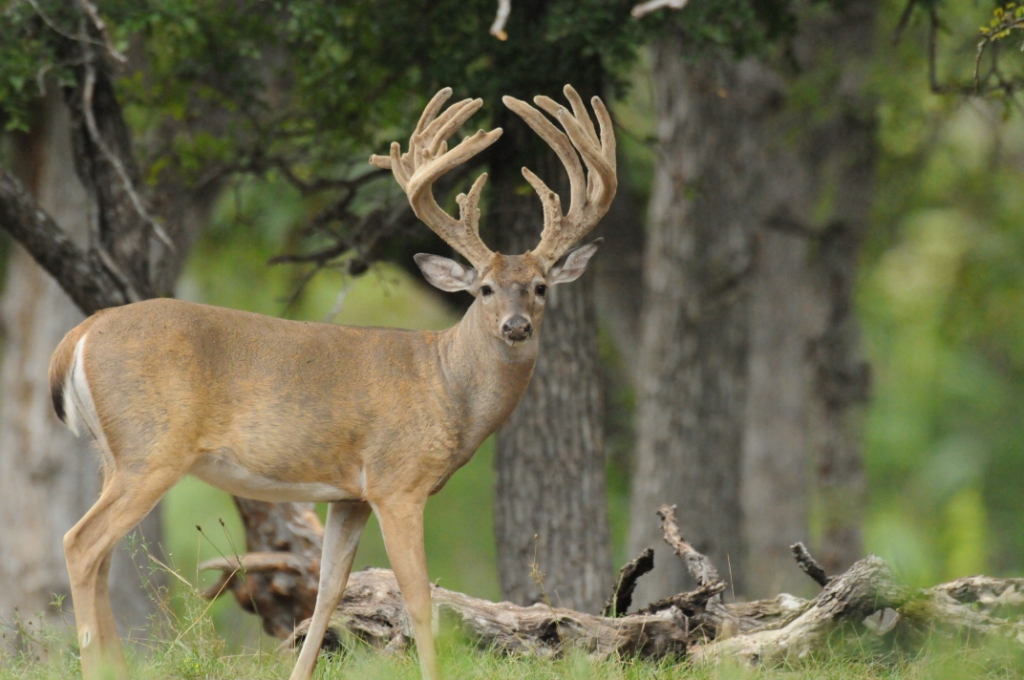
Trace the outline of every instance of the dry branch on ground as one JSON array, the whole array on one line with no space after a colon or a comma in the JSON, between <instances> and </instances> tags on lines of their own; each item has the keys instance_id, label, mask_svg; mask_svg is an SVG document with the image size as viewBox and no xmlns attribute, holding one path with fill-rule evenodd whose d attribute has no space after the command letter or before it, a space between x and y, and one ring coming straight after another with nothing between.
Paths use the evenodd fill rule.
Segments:
<instances>
[{"instance_id":1,"label":"dry branch on ground","mask_svg":"<svg viewBox=\"0 0 1024 680\"><path fill-rule=\"evenodd\" d=\"M922 641L931 634L979 637L995 634L1024 644L1024 580L973 576L925 589L912 589L900 583L883 560L871 554L840 575L828 577L802 544L792 546L797 565L824 588L811 601L785 594L759 601L724 603L720 594L727 588L713 564L680 536L672 505L659 508L664 536L699 586L631 613L624 614L637 579L653 568L653 555L646 552L624 567L605 608L606 617L540 604L529 606L483 600L436 586L432 589L435 617L452 623L483 648L504 653L525 653L543 657L557 656L570 649L598 656L686 657L708 663L730 658L750 665L800 658L825 650L834 634L845 629L880 640ZM345 646L355 640L389 651L404 649L411 638L411 626L395 578L390 570L370 569L352 574L343 599L331 620L325 647ZM306 620L295 629L285 644L300 643L309 624Z\"/></svg>"}]
</instances>

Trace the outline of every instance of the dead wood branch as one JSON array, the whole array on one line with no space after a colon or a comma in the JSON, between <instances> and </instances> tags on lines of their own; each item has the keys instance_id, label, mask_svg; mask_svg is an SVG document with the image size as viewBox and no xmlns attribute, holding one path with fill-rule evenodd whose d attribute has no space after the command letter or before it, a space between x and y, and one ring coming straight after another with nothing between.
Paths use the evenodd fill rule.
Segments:
<instances>
[{"instance_id":1,"label":"dead wood branch","mask_svg":"<svg viewBox=\"0 0 1024 680\"><path fill-rule=\"evenodd\" d=\"M235 497L235 502L246 528L246 545L252 551L240 556L216 558L202 562L199 571L220 570L222 575L202 593L208 599L213 599L229 591L245 611L259 615L268 634L284 640L293 633L295 623L312 617L318 589L323 529L312 503L271 503Z\"/></svg>"},{"instance_id":2,"label":"dead wood branch","mask_svg":"<svg viewBox=\"0 0 1024 680\"><path fill-rule=\"evenodd\" d=\"M964 604L975 604L980 608L986 610L1004 607L1019 607L1024 606L1024 578L1001 579L978 575L959 579L948 583L942 584L931 589L934 593L943 593L951 597L958 602Z\"/></svg>"},{"instance_id":3,"label":"dead wood branch","mask_svg":"<svg viewBox=\"0 0 1024 680\"><path fill-rule=\"evenodd\" d=\"M951 593L958 593L967 600L992 597L1014 604L1022 593L1020 579L966 578L925 590L913 590L898 583L885 562L871 555L833 579L814 600L808 601L784 594L772 599L710 607L706 612L689 615L675 607L617 617L596 616L540 604L529 607L491 602L434 586L432 593L436 615L458 627L481 647L505 653L524 653L545 657L557 656L573 648L600 657L621 654L658 658L687 656L698 661L713 662L729 659L751 665L777 662L827 650L831 636L844 627L881 637L903 635L905 639L923 640L931 634L968 636L995 635L1015 639L1024 646L1024 624L1018 619L999 618L956 600ZM358 641L382 650L404 648L411 631L407 613L391 571L371 569L353 574L344 597L331 621L328 646L346 645ZM300 624L286 644L294 645L302 640L309 621Z\"/></svg>"},{"instance_id":4,"label":"dead wood branch","mask_svg":"<svg viewBox=\"0 0 1024 680\"><path fill-rule=\"evenodd\" d=\"M830 582L800 615L779 628L755 628L748 632L724 639L720 638L695 650L694 657L699 660L716 661L725 658L735 659L751 665L780 660L793 656L799 658L823 648L828 636L839 626L848 622L861 626L864 619L880 609L897 608L909 599L909 592L897 583L887 565L876 556L870 556L853 565L846 573Z\"/></svg>"},{"instance_id":5,"label":"dead wood branch","mask_svg":"<svg viewBox=\"0 0 1024 680\"><path fill-rule=\"evenodd\" d=\"M637 557L623 566L618 575L612 594L606 602L602 611L603 616L610 617L615 617L623 615L627 612L632 603L632 598L638 579L654 569L654 549L648 548Z\"/></svg>"},{"instance_id":6,"label":"dead wood branch","mask_svg":"<svg viewBox=\"0 0 1024 680\"><path fill-rule=\"evenodd\" d=\"M692 591L683 592L655 602L642 609L637 613L653 613L675 607L689 616L703 612L711 599L723 592L727 585L721 581L716 581L709 584L703 585Z\"/></svg>"},{"instance_id":7,"label":"dead wood branch","mask_svg":"<svg viewBox=\"0 0 1024 680\"><path fill-rule=\"evenodd\" d=\"M821 586L825 588L832 579L826 575L825 571L813 557L802 543L798 542L790 547L800 569Z\"/></svg>"},{"instance_id":8,"label":"dead wood branch","mask_svg":"<svg viewBox=\"0 0 1024 680\"><path fill-rule=\"evenodd\" d=\"M665 505L660 506L657 512L662 521L662 530L666 541L682 559L687 570L697 581L700 586L708 586L721 581L718 571L711 563L709 559L695 549L681 537L675 517L676 505Z\"/></svg>"},{"instance_id":9,"label":"dead wood branch","mask_svg":"<svg viewBox=\"0 0 1024 680\"><path fill-rule=\"evenodd\" d=\"M572 648L602 657L622 653L653 657L684 656L709 663L729 659L751 665L775 662L827 650L831 636L844 629L923 640L931 633L961 635L995 634L1024 642L1024 620L996 617L994 612L1024 604L1024 579L965 578L926 590L912 590L899 583L882 559L869 555L841 575L829 578L802 544L792 546L798 566L824 586L820 594L811 601L785 594L766 600L726 604L717 596L727 587L710 561L680 535L672 505L659 508L664 536L699 584L696 590L667 598L630 615L622 615L629 605L622 596L653 563L653 554L646 552L621 570L616 592L605 607L605 613L620 616L596 616L540 605L529 607L484 601L440 588L432 590L436 614L449 619L483 648L553 657ZM410 632L406 613L391 572L371 570L354 575L330 626L335 643L357 639L379 648L396 649L404 645ZM295 630L291 643L302 639L306 623Z\"/></svg>"},{"instance_id":10,"label":"dead wood branch","mask_svg":"<svg viewBox=\"0 0 1024 680\"><path fill-rule=\"evenodd\" d=\"M684 619L674 609L657 613L610 618L537 604L529 607L483 600L435 586L431 591L436 615L452 622L482 647L505 653L526 653L543 657L557 656L568 649L577 649L602 657L618 654L652 657L681 656L685 654L690 636ZM351 575L344 597L331 621L330 634L334 641L358 640L380 649L401 645L401 639L411 637L411 626L396 582L390 570L369 569ZM310 622L304 621L286 645L302 640Z\"/></svg>"},{"instance_id":11,"label":"dead wood branch","mask_svg":"<svg viewBox=\"0 0 1024 680\"><path fill-rule=\"evenodd\" d=\"M653 552L648 550L621 570L616 589L604 612L618 616L597 616L540 604L529 607L483 600L434 586L432 595L435 617L446 619L485 650L553 657L575 649L601 658L615 655L688 658L713 663L726 659L752 665L796 659L828 650L835 633L844 631L875 636L880 640L901 640L901 644L920 644L935 635L975 638L988 635L1011 639L1024 646L1024 620L1019 613L1024 601L1024 579L1000 579L982 576L968 577L920 591L899 583L883 560L871 554L840 575L829 578L800 543L792 547L799 567L827 582L813 601L783 594L770 599L726 604L716 597L726 587L713 564L680 536L672 505L659 508L665 538L700 584L694 591L678 594L631 614L622 615L629 605L624 595L653 564ZM391 652L405 648L411 635L410 619L391 571L371 569L352 574L343 599L332 618L324 647L333 648L358 642ZM273 553L207 562L204 567L222 569L223 577L208 593L213 597L230 587L241 602L250 577L310 579L319 567L311 562L286 560ZM309 624L306 620L287 636L282 625L272 631L293 647L302 642ZM250 543L268 544L268 540L259 541L250 536ZM311 548L320 537L310 535Z\"/></svg>"},{"instance_id":12,"label":"dead wood branch","mask_svg":"<svg viewBox=\"0 0 1024 680\"><path fill-rule=\"evenodd\" d=\"M432 595L435 617L446 619L485 650L553 657L575 649L601 658L615 655L687 658L713 663L726 659L752 665L781 662L828 650L836 633L849 632L917 646L936 635L974 639L991 634L1024 645L1024 620L1019 609L1024 603L1024 579L1000 579L982 576L964 578L927 589L912 589L898 582L884 561L870 554L842 574L828 578L802 545L792 547L799 566L827 582L812 601L783 593L771 599L726 604L716 597L726 587L711 562L680 536L672 505L659 508L665 538L700 584L696 590L672 596L632 614L622 615L629 603L622 596L653 563L653 554L647 551L620 571L619 584L604 610L619 616L599 616L538 604L529 607L483 600L435 586ZM352 575L344 596L332 619L324 647L333 648L357 642L392 652L406 647L411 634L411 623L392 572L370 568ZM203 566L222 569L225 576L209 591L212 596L228 588L244 591L243 568L246 578L312 575L311 564L284 562L272 554L213 561ZM293 647L302 642L309 624L307 619L288 635L277 634Z\"/></svg>"}]
</instances>

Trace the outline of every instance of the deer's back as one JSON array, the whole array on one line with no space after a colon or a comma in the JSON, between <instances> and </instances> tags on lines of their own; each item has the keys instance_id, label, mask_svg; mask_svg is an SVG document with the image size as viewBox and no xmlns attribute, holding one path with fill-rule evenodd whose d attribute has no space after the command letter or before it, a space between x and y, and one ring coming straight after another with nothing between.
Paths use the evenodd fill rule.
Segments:
<instances>
[{"instance_id":1,"label":"deer's back","mask_svg":"<svg viewBox=\"0 0 1024 680\"><path fill-rule=\"evenodd\" d=\"M436 333L300 322L162 298L104 311L84 322L83 358L85 373L107 439L113 451L139 455L172 436L183 449L182 455L237 462L254 475L298 484L314 474L321 480L325 469L336 469L336 484L357 485L366 465L388 475L406 465L411 441L433 443L438 451L450 448L455 434L445 421L445 396L437 378Z\"/></svg>"}]
</instances>

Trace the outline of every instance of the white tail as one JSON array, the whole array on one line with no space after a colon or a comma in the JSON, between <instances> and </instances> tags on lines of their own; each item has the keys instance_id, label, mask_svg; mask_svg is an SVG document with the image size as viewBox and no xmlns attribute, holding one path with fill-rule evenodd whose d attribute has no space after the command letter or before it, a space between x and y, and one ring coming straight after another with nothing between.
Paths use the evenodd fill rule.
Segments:
<instances>
[{"instance_id":1,"label":"white tail","mask_svg":"<svg viewBox=\"0 0 1024 680\"><path fill-rule=\"evenodd\" d=\"M576 92L565 86L574 115L545 97L535 101L563 125L568 137L526 103L505 99L558 153L571 177L572 206L563 216L556 195L528 170L523 171L545 202L545 227L537 249L514 257L491 252L479 238L477 205L485 174L459 199L460 219L446 215L430 194L433 181L495 142L502 130L476 133L448 151L446 140L481 106L481 101L463 101L439 113L451 90L443 90L429 103L404 155L394 143L390 157L371 157L372 164L392 170L418 216L473 264L471 268L435 255L415 257L428 282L446 291L467 290L477 298L457 325L443 332L419 332L298 322L167 299L146 301L97 313L68 333L51 359L50 380L56 413L75 431L91 431L103 455L105 479L100 499L64 539L85 677L91 680L110 669L120 679L128 676L106 590L112 548L182 476L190 473L235 495L271 501L329 501L318 597L308 634L291 679L310 679L328 621L343 592L361 532L372 508L379 519L389 557L410 613L424 678L438 678L432 635L430 593L423 543L423 509L428 496L439 490L514 409L530 381L538 350L538 336L548 287L578 279L597 248L597 242L565 254L604 214L615 191L614 139L609 116L598 98L592 101L602 129L599 137ZM577 150L590 172L585 177Z\"/></svg>"}]
</instances>

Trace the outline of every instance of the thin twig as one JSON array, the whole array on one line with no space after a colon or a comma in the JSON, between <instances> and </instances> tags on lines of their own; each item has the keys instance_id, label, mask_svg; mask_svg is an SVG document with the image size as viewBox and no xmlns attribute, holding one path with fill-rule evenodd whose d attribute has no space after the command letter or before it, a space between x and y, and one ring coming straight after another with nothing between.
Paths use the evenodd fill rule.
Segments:
<instances>
[{"instance_id":1,"label":"thin twig","mask_svg":"<svg viewBox=\"0 0 1024 680\"><path fill-rule=\"evenodd\" d=\"M676 594L649 604L636 612L638 614L653 614L674 607L678 609L687 616L692 616L704 610L709 602L714 598L721 599L721 594L727 587L723 581L717 581L709 584L704 584L693 590Z\"/></svg>"},{"instance_id":2,"label":"thin twig","mask_svg":"<svg viewBox=\"0 0 1024 680\"><path fill-rule=\"evenodd\" d=\"M42 9L38 4L36 0L26 0L33 8L37 14L50 29L67 40L104 47L106 46L98 41L94 40L83 34L78 35L74 35L59 27Z\"/></svg>"},{"instance_id":3,"label":"thin twig","mask_svg":"<svg viewBox=\"0 0 1024 680\"><path fill-rule=\"evenodd\" d=\"M37 70L36 77L36 81L40 96L46 96L46 91L45 78L47 73L53 69L68 66L76 66L84 64L84 61L80 59L68 60L45 64Z\"/></svg>"},{"instance_id":4,"label":"thin twig","mask_svg":"<svg viewBox=\"0 0 1024 680\"><path fill-rule=\"evenodd\" d=\"M894 46L899 44L900 40L912 14L912 12L918 0L908 0L908 1L902 12L894 32L892 43Z\"/></svg>"},{"instance_id":5,"label":"thin twig","mask_svg":"<svg viewBox=\"0 0 1024 680\"><path fill-rule=\"evenodd\" d=\"M320 178L312 182L306 182L295 175L291 169L290 164L286 159L278 157L269 157L267 165L279 169L286 179L304 194L309 194L327 190L343 189L354 191L372 181L386 176L390 174L388 170L375 169L353 179L342 179ZM267 166L259 167L259 171L265 170ZM250 167L249 170L255 170L255 167Z\"/></svg>"},{"instance_id":6,"label":"thin twig","mask_svg":"<svg viewBox=\"0 0 1024 680\"><path fill-rule=\"evenodd\" d=\"M340 290L330 311L324 320L325 323L332 323L340 312L343 304L348 292L350 289L354 280L353 278L348 277L345 283Z\"/></svg>"},{"instance_id":7,"label":"thin twig","mask_svg":"<svg viewBox=\"0 0 1024 680\"><path fill-rule=\"evenodd\" d=\"M678 10L682 9L688 4L688 0L647 0L649 1L634 6L631 11L631 15L635 18L640 18L663 8Z\"/></svg>"},{"instance_id":8,"label":"thin twig","mask_svg":"<svg viewBox=\"0 0 1024 680\"><path fill-rule=\"evenodd\" d=\"M101 243L97 241L94 244L94 249L103 265L117 281L123 289L126 297L129 302L137 302L144 299L136 289L129 278L117 264L114 259Z\"/></svg>"},{"instance_id":9,"label":"thin twig","mask_svg":"<svg viewBox=\"0 0 1024 680\"><path fill-rule=\"evenodd\" d=\"M78 4L89 18L96 30L99 34L103 41L102 43L93 43L102 45L111 57L122 64L127 63L128 60L126 56L115 48L109 36L105 23L100 16L96 7L88 0L77 0Z\"/></svg>"},{"instance_id":10,"label":"thin twig","mask_svg":"<svg viewBox=\"0 0 1024 680\"><path fill-rule=\"evenodd\" d=\"M936 9L932 6L929 10L928 58L928 70L930 86L933 92L941 92L941 88L937 80L936 50L937 43L938 21Z\"/></svg>"},{"instance_id":11,"label":"thin twig","mask_svg":"<svg viewBox=\"0 0 1024 680\"><path fill-rule=\"evenodd\" d=\"M96 80L96 73L95 66L91 60L87 60L85 66L85 81L83 91L83 112L90 137L107 161L111 163L121 180L137 213L153 230L157 236L172 252L176 250L172 240L163 228L149 214L142 202L124 165L106 144L100 134L95 118L93 107L93 97Z\"/></svg>"},{"instance_id":12,"label":"thin twig","mask_svg":"<svg viewBox=\"0 0 1024 680\"><path fill-rule=\"evenodd\" d=\"M511 0L498 0L498 8L495 19L490 29L490 33L500 40L503 41L507 40L508 36L504 29L506 23L511 10Z\"/></svg>"}]
</instances>

